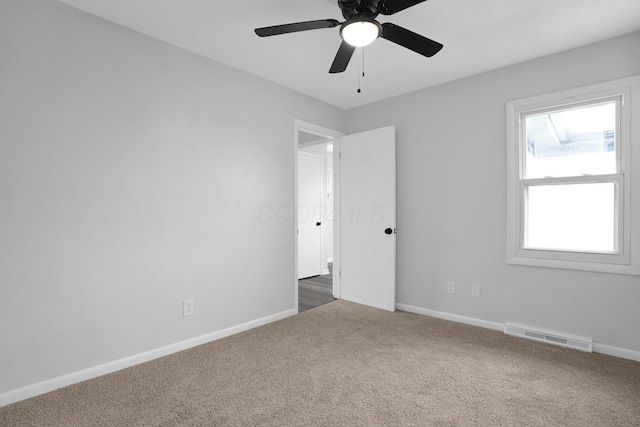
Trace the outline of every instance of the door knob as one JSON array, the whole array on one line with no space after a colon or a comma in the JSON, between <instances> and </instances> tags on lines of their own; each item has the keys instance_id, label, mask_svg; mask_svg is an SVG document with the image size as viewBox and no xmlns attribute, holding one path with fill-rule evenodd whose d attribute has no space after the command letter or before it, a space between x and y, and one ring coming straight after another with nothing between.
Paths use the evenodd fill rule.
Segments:
<instances>
[{"instance_id":1,"label":"door knob","mask_svg":"<svg viewBox=\"0 0 640 427\"><path fill-rule=\"evenodd\" d=\"M394 232L393 231L391 228L388 228L384 230L385 234L390 235Z\"/></svg>"},{"instance_id":2,"label":"door knob","mask_svg":"<svg viewBox=\"0 0 640 427\"><path fill-rule=\"evenodd\" d=\"M321 226L321 222L316 222L316 226Z\"/></svg>"}]
</instances>

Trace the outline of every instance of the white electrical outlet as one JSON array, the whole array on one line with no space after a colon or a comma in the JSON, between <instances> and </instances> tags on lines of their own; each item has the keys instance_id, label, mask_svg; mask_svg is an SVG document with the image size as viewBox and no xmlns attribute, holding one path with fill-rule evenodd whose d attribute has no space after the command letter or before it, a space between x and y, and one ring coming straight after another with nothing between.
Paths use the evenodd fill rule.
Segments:
<instances>
[{"instance_id":1,"label":"white electrical outlet","mask_svg":"<svg viewBox=\"0 0 640 427\"><path fill-rule=\"evenodd\" d=\"M183 303L183 315L184 317L193 315L194 313L194 302L191 298L190 300L184 300Z\"/></svg>"},{"instance_id":2,"label":"white electrical outlet","mask_svg":"<svg viewBox=\"0 0 640 427\"><path fill-rule=\"evenodd\" d=\"M480 298L481 294L480 293L480 285L472 285L471 289L472 297Z\"/></svg>"},{"instance_id":3,"label":"white electrical outlet","mask_svg":"<svg viewBox=\"0 0 640 427\"><path fill-rule=\"evenodd\" d=\"M450 294L455 294L456 292L456 286L455 281L447 281L446 286L446 292Z\"/></svg>"}]
</instances>

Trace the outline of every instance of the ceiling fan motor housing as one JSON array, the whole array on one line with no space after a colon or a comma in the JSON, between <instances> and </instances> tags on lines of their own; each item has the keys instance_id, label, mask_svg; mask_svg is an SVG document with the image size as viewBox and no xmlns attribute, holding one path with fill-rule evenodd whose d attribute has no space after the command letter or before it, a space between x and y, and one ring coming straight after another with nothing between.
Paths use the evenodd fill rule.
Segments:
<instances>
[{"instance_id":1,"label":"ceiling fan motor housing","mask_svg":"<svg viewBox=\"0 0 640 427\"><path fill-rule=\"evenodd\" d=\"M377 15L378 16L380 12L379 6L384 0L370 0L366 1L358 0L338 0L339 7L342 11L343 16L347 21L351 21L357 18L368 18L373 21Z\"/></svg>"}]
</instances>

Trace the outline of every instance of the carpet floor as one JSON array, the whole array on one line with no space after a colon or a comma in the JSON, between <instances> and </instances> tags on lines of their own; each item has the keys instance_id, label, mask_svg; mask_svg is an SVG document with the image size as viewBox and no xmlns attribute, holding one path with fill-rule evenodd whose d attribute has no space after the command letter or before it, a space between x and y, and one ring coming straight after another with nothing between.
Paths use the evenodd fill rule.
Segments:
<instances>
[{"instance_id":1,"label":"carpet floor","mask_svg":"<svg viewBox=\"0 0 640 427\"><path fill-rule=\"evenodd\" d=\"M133 367L0 408L0 426L422 426L640 426L640 363L594 353L590 354L507 336L499 332L403 312L392 313L338 300L277 322Z\"/></svg>"}]
</instances>

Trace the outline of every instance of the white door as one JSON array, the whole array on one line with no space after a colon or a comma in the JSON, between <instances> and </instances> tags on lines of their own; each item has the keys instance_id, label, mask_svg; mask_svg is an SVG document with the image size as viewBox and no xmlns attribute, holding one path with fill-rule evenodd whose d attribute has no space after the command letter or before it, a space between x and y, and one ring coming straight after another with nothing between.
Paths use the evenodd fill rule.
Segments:
<instances>
[{"instance_id":1,"label":"white door","mask_svg":"<svg viewBox=\"0 0 640 427\"><path fill-rule=\"evenodd\" d=\"M396 186L395 127L391 126L362 133L344 136L340 140L340 298L351 301L391 311L395 311L396 239Z\"/></svg>"},{"instance_id":2,"label":"white door","mask_svg":"<svg viewBox=\"0 0 640 427\"><path fill-rule=\"evenodd\" d=\"M308 153L298 152L298 278L305 278L321 274L321 229L322 207L322 157Z\"/></svg>"}]
</instances>

